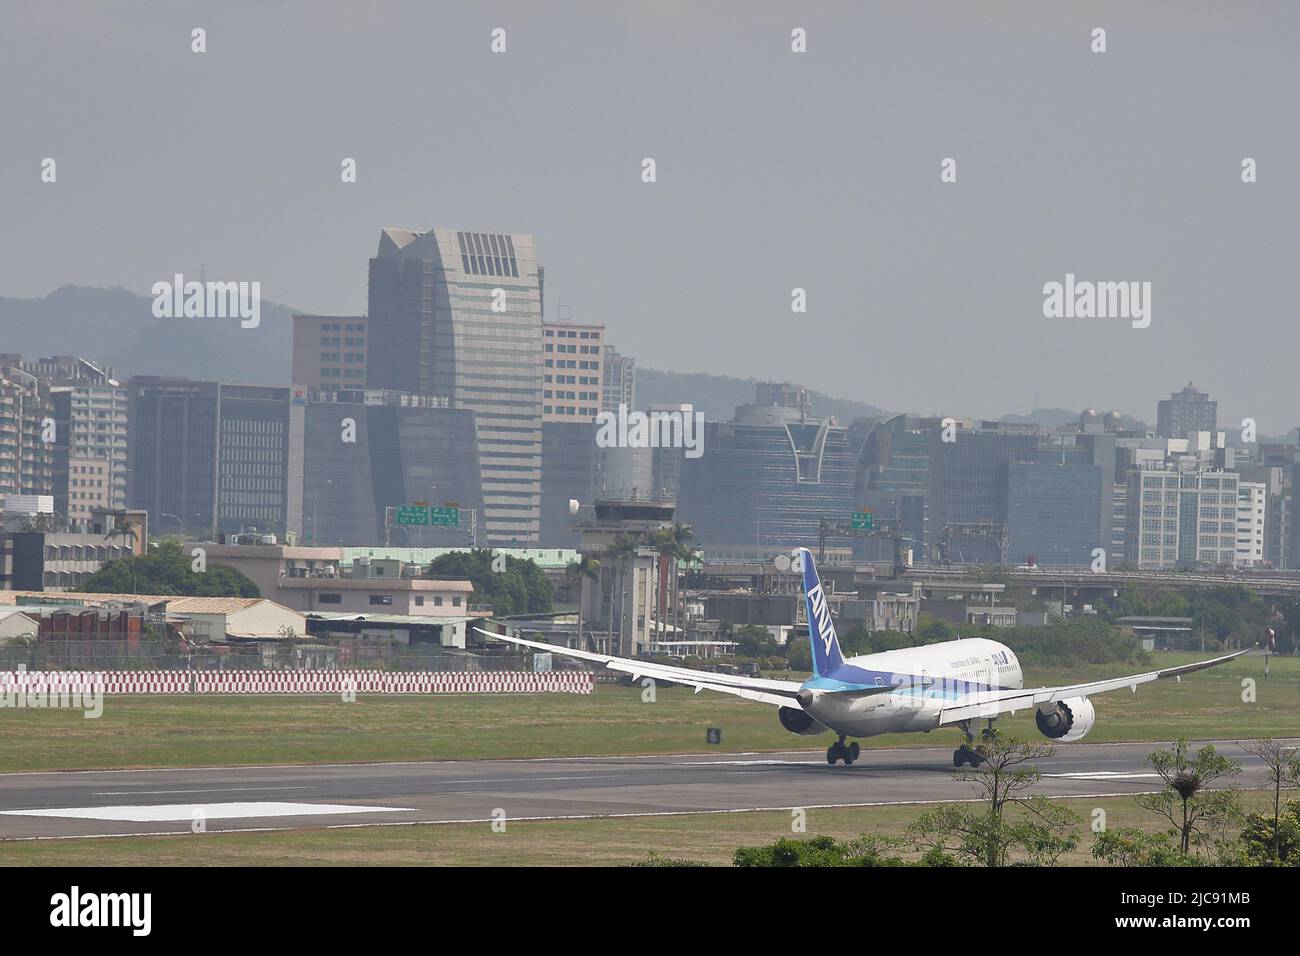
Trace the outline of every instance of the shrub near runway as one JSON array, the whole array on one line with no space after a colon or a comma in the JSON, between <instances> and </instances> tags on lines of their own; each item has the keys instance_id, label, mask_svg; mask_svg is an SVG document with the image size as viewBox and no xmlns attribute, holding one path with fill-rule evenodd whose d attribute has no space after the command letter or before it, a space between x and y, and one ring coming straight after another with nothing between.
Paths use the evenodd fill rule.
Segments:
<instances>
[{"instance_id":1,"label":"shrub near runway","mask_svg":"<svg viewBox=\"0 0 1300 956\"><path fill-rule=\"evenodd\" d=\"M659 688L656 703L643 703L640 688L601 684L593 695L449 695L394 697L360 696L355 704L329 696L108 697L101 720L85 721L79 712L17 710L0 712L5 744L0 750L0 771L446 759L820 749L830 737L794 737L779 727L773 707L686 688ZM1167 740L1178 734L1200 739L1235 739L1292 733L1300 723L1300 658L1273 658L1268 679L1263 678L1263 659L1253 655L1181 681L1162 681L1095 697L1099 721L1086 741ZM1049 684L1118 675L1115 665L1083 665L1064 668L1029 668L1027 682ZM864 747L950 746L957 732L946 730L930 734L892 735L862 741ZM1019 715L998 725L1025 740L1035 737L1031 716ZM1170 666L1200 658L1199 653L1157 654L1154 666ZM1242 678L1255 680L1256 703L1242 701ZM722 728L722 746L710 747L704 738L708 727Z\"/></svg>"}]
</instances>

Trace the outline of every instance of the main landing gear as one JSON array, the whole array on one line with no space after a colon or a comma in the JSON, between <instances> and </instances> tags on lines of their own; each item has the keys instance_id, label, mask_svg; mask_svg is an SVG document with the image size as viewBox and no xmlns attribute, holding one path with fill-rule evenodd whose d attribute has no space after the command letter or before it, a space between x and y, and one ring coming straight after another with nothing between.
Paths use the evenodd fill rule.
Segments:
<instances>
[{"instance_id":1,"label":"main landing gear","mask_svg":"<svg viewBox=\"0 0 1300 956\"><path fill-rule=\"evenodd\" d=\"M975 737L971 727L970 721L964 721L959 724L966 737L966 743L962 744L953 754L953 767L968 765L973 768L978 766L986 761L983 744L972 746ZM987 726L981 733L981 739L986 742L994 738L993 722L990 718Z\"/></svg>"},{"instance_id":2,"label":"main landing gear","mask_svg":"<svg viewBox=\"0 0 1300 956\"><path fill-rule=\"evenodd\" d=\"M856 742L846 745L845 736L841 735L838 741L829 747L826 755L828 764L834 765L838 761L842 759L846 766L852 764L858 759L860 752L860 745Z\"/></svg>"}]
</instances>

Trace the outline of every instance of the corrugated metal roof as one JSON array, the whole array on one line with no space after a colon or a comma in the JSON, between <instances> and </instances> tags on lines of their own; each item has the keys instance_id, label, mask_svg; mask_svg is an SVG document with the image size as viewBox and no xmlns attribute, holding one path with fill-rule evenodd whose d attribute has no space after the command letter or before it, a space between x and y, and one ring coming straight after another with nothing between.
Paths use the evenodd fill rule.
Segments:
<instances>
[{"instance_id":1,"label":"corrugated metal roof","mask_svg":"<svg viewBox=\"0 0 1300 956\"><path fill-rule=\"evenodd\" d=\"M261 598L207 597L188 596L168 599L167 613L188 614L231 614L262 603L275 604L267 599Z\"/></svg>"},{"instance_id":2,"label":"corrugated metal roof","mask_svg":"<svg viewBox=\"0 0 1300 956\"><path fill-rule=\"evenodd\" d=\"M231 614L265 602L288 610L292 610L266 598L174 596L79 592L0 591L0 605L19 606L17 598L21 596L43 598L52 602L57 601L81 602L92 607L108 604L135 604L142 603L150 605L165 604L167 614Z\"/></svg>"},{"instance_id":3,"label":"corrugated metal roof","mask_svg":"<svg viewBox=\"0 0 1300 956\"><path fill-rule=\"evenodd\" d=\"M142 603L151 605L175 600L176 596L58 591L0 591L0 605L16 605L18 596L42 598L52 603L57 601L80 602L97 605L109 603Z\"/></svg>"}]
</instances>

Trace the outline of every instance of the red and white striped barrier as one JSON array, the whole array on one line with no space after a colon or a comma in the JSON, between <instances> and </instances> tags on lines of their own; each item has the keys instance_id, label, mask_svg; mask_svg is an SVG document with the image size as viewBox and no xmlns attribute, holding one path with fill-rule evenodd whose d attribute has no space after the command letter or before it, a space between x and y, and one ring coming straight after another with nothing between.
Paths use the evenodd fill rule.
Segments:
<instances>
[{"instance_id":1,"label":"red and white striped barrier","mask_svg":"<svg viewBox=\"0 0 1300 956\"><path fill-rule=\"evenodd\" d=\"M61 691L86 690L113 694L169 694L188 693L190 689L189 677L185 672L167 671L140 672L128 671L0 671L0 694L22 691L39 694L56 694Z\"/></svg>"},{"instance_id":2,"label":"red and white striped barrier","mask_svg":"<svg viewBox=\"0 0 1300 956\"><path fill-rule=\"evenodd\" d=\"M76 688L99 689L108 694L170 694L191 693L224 694L326 694L549 693L592 694L594 683L593 674L580 672L393 672L362 670L306 670L298 671L187 671L0 672L0 693L20 690L47 693Z\"/></svg>"}]
</instances>

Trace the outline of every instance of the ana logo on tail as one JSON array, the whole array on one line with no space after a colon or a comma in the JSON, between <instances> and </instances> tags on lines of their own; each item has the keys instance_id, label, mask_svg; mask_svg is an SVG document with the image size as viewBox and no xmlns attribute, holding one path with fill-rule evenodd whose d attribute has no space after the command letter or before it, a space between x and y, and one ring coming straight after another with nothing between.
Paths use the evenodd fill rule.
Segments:
<instances>
[{"instance_id":1,"label":"ana logo on tail","mask_svg":"<svg viewBox=\"0 0 1300 956\"><path fill-rule=\"evenodd\" d=\"M799 549L798 558L802 566L809 624L809 634L815 675L820 676L830 673L844 663L839 647L831 613L811 553L806 549Z\"/></svg>"},{"instance_id":2,"label":"ana logo on tail","mask_svg":"<svg viewBox=\"0 0 1300 956\"><path fill-rule=\"evenodd\" d=\"M831 654L832 645L836 637L829 607L826 602L820 581L807 593L817 625L817 630L823 645L825 655L829 658Z\"/></svg>"}]
</instances>

